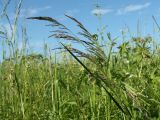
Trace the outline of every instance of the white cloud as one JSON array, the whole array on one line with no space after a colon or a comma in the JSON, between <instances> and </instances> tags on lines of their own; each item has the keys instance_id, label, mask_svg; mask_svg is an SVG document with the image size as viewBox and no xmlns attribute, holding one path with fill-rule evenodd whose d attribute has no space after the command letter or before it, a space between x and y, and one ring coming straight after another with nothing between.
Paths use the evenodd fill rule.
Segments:
<instances>
[{"instance_id":1,"label":"white cloud","mask_svg":"<svg viewBox=\"0 0 160 120\"><path fill-rule=\"evenodd\" d=\"M69 10L65 11L65 14L72 16L77 13L79 13L79 10L75 9L71 10Z\"/></svg>"},{"instance_id":2,"label":"white cloud","mask_svg":"<svg viewBox=\"0 0 160 120\"><path fill-rule=\"evenodd\" d=\"M66 10L64 13L67 15L74 17L74 15L80 12L78 9L74 9L70 10ZM64 15L61 15L57 17L60 21L63 21L67 19Z\"/></svg>"},{"instance_id":3,"label":"white cloud","mask_svg":"<svg viewBox=\"0 0 160 120\"><path fill-rule=\"evenodd\" d=\"M44 6L46 7L38 8L32 8L22 9L21 12L20 17L30 17L35 15L46 10L51 9L51 6Z\"/></svg>"},{"instance_id":4,"label":"white cloud","mask_svg":"<svg viewBox=\"0 0 160 120\"><path fill-rule=\"evenodd\" d=\"M46 7L40 9L44 10L47 10L53 8L50 6L44 6Z\"/></svg>"},{"instance_id":5,"label":"white cloud","mask_svg":"<svg viewBox=\"0 0 160 120\"><path fill-rule=\"evenodd\" d=\"M98 8L94 9L90 12L94 15L103 15L109 13L113 11L112 9L103 9L101 8L97 9Z\"/></svg>"},{"instance_id":6,"label":"white cloud","mask_svg":"<svg viewBox=\"0 0 160 120\"><path fill-rule=\"evenodd\" d=\"M37 14L38 13L38 9L30 8L28 9L22 9L21 13L21 17L26 15L27 16L32 16Z\"/></svg>"},{"instance_id":7,"label":"white cloud","mask_svg":"<svg viewBox=\"0 0 160 120\"><path fill-rule=\"evenodd\" d=\"M119 15L125 14L131 12L140 11L150 6L152 4L148 2L144 4L140 4L132 5L134 4L129 5L124 8L118 10L117 13Z\"/></svg>"}]
</instances>

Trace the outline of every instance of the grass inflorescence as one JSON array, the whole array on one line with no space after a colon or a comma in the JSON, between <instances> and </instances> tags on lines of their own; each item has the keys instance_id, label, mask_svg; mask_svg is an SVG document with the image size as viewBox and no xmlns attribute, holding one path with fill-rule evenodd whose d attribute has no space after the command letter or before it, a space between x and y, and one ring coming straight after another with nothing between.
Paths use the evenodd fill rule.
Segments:
<instances>
[{"instance_id":1,"label":"grass inflorescence","mask_svg":"<svg viewBox=\"0 0 160 120\"><path fill-rule=\"evenodd\" d=\"M39 119L56 120L64 119L83 120L103 120L122 119L126 120L131 119L135 120L139 119L152 120L160 119L160 71L160 52L159 43L155 44L152 36L140 37L133 37L119 45L116 44L116 38L111 37L111 33L107 33L106 38L103 32L94 34L90 33L80 21L73 17L66 15L66 17L76 23L80 30L77 34L73 33L69 28L55 19L50 17L33 17L27 18L33 20L42 20L48 22L50 26L54 29L49 37L52 37L60 40L60 46L52 51L44 44L44 53L48 53L48 55L29 53L26 47L27 42L26 37L26 29L22 27L23 45L22 49L18 49L17 32L17 24L22 2L21 0L18 5L13 30L10 37L3 28L0 29L0 38L2 41L2 47L4 47L2 53L3 59L0 65L0 119L16 119L35 120ZM6 8L10 1L8 1L4 8L2 16L8 18L6 12ZM62 41L72 41L73 45L67 45ZM81 46L79 49L74 47L75 43ZM154 22L158 25L158 21L153 17ZM53 53L56 51L60 51L58 55ZM61 56L61 62L59 57L59 56Z\"/></svg>"}]
</instances>

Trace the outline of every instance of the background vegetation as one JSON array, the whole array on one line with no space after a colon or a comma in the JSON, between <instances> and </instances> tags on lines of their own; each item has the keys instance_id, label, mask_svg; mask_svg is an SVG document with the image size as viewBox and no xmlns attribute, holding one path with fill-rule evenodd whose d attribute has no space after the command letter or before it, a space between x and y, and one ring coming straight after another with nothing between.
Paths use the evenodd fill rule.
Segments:
<instances>
[{"instance_id":1,"label":"background vegetation","mask_svg":"<svg viewBox=\"0 0 160 120\"><path fill-rule=\"evenodd\" d=\"M50 23L48 25L54 28L50 36L58 39L62 39L60 42L60 46L52 51L44 44L44 54L29 53L26 46L27 42L26 28L22 28L22 37L23 45L21 50L18 46L17 25L19 13L21 9L22 1L20 1L17 7L13 27L11 37L3 27L1 27L0 32L1 40L3 49L2 53L3 59L0 65L0 120L8 120L12 119L19 120L23 119L30 120L44 119L49 120L61 119L68 120L84 120L105 120L116 119L151 120L151 119L156 120L160 119L160 51L159 44L153 40L152 36L140 37L131 36L128 40L123 40L123 44L117 45L117 38L112 38L111 33L106 34L103 30L103 26L96 34L91 33L76 19L70 16L66 15L66 17L76 23L80 29L79 33L75 34L67 27L53 18L47 17L33 17L28 19L35 20L43 20ZM1 18L7 18L10 24L6 10L9 1L4 7ZM62 40L74 42L72 44L64 44ZM81 45L80 50L74 47L75 44ZM154 22L158 25L155 18L153 17ZM125 36L125 35L122 31L122 35Z\"/></svg>"}]
</instances>

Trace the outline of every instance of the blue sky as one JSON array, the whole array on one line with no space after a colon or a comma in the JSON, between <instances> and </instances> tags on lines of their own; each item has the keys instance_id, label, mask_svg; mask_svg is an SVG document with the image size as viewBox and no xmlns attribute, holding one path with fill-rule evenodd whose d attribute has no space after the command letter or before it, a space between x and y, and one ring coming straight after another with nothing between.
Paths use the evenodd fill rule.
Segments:
<instances>
[{"instance_id":1,"label":"blue sky","mask_svg":"<svg viewBox=\"0 0 160 120\"><path fill-rule=\"evenodd\" d=\"M116 37L117 36L121 36L121 29L126 30L126 25L130 28L131 34L136 35L137 31L137 24L139 20L140 26L141 35L144 36L148 34L153 34L153 29L154 31L152 16L153 14L157 18L157 22L160 18L160 0L24 0L19 21L20 25L25 25L27 29L28 36L31 46L37 50L39 50L43 47L44 39L48 43L51 48L54 48L57 44L56 40L52 38L48 39L49 33L52 29L45 26L47 23L40 21L25 20L26 17L37 16L49 16L55 18L66 25L71 27L74 32L78 30L73 22L65 18L64 13L70 15L76 18L84 24L88 30L93 33L97 33L97 28L99 25L99 21L94 14L102 14L102 18L101 22L103 25L107 25L106 32L111 32L112 36ZM10 18L12 21L15 11L15 6L18 0L13 0L9 7L8 12ZM95 7L97 3L102 7L98 9ZM7 27L7 23L2 23ZM0 2L1 7L3 2Z\"/></svg>"}]
</instances>

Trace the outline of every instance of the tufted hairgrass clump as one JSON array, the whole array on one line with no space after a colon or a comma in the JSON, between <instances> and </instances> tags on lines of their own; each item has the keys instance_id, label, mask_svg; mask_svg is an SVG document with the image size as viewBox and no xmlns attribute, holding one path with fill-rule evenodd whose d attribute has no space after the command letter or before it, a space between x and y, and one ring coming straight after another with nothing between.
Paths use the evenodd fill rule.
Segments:
<instances>
[{"instance_id":1,"label":"tufted hairgrass clump","mask_svg":"<svg viewBox=\"0 0 160 120\"><path fill-rule=\"evenodd\" d=\"M160 51L159 44L155 42L154 38L150 35L143 37L140 36L136 37L132 36L120 44L117 43L117 38L112 37L111 33L106 34L102 31L95 33L91 33L82 23L72 16L64 15L69 19L76 23L80 30L76 35L69 27L50 17L30 17L29 20L41 20L49 22L49 26L53 29L49 37L58 39L60 44L58 48L52 48L52 50L45 45L44 46L44 52L49 54L45 54L30 52L27 47L27 33L25 27L22 30L22 40L23 44L22 49L18 48L17 26L19 13L21 8L22 1L20 0L17 9L13 30L11 36L8 35L4 28L0 28L0 39L2 42L3 51L2 52L2 60L0 64L0 119L5 120L15 119L16 120L22 119L27 120L72 120L114 120L121 119L128 120L132 119L135 120L139 119L150 120L156 120L160 119ZM4 5L3 17L7 17L6 8L9 3L9 1ZM158 21L153 17L154 22L158 25ZM66 44L67 40L71 42L71 45ZM74 46L79 44L79 49Z\"/></svg>"}]
</instances>

